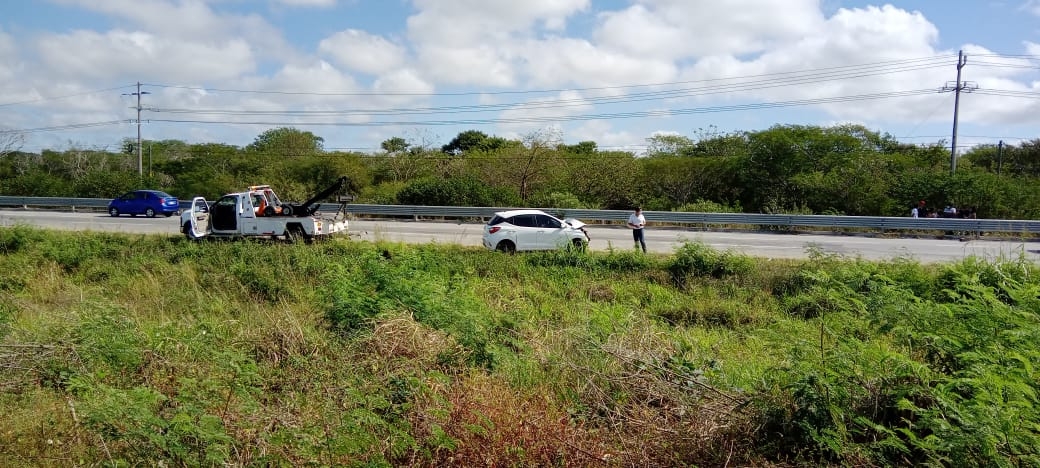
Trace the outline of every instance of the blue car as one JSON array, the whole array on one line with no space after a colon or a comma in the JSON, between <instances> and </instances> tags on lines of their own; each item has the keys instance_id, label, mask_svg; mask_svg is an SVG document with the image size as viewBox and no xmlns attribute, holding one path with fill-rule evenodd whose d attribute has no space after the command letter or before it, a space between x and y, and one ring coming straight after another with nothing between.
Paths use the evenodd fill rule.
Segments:
<instances>
[{"instance_id":1,"label":"blue car","mask_svg":"<svg viewBox=\"0 0 1040 468\"><path fill-rule=\"evenodd\" d=\"M167 217L179 212L179 199L164 192L155 190L136 190L124 194L112 200L108 206L108 211L111 216L117 217L121 214L128 214L132 216L142 214L148 217L153 217L157 214L161 214Z\"/></svg>"}]
</instances>

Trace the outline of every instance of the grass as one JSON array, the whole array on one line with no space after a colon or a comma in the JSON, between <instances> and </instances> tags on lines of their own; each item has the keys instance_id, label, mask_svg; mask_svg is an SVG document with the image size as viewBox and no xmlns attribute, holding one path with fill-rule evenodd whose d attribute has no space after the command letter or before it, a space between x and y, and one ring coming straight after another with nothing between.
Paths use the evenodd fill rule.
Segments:
<instances>
[{"instance_id":1,"label":"grass","mask_svg":"<svg viewBox=\"0 0 1040 468\"><path fill-rule=\"evenodd\" d=\"M1017 257L924 266L907 260L873 262L814 254L806 261L758 261L691 243L664 257L624 251L581 253L561 251L512 256L456 246L334 241L305 246L246 242L188 242L178 238L87 233L57 233L18 227L0 230L0 466L106 465L463 466L910 465L1015 466L1040 464L1040 416L1034 408L1039 384L1032 365L1040 356L1040 286L1035 265Z\"/></svg>"}]
</instances>

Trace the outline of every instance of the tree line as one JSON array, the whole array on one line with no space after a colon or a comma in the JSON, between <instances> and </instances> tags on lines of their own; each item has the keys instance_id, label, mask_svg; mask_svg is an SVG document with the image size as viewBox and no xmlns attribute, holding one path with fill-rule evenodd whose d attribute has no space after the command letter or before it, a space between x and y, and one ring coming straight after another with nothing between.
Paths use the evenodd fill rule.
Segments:
<instances>
[{"instance_id":1,"label":"tree line","mask_svg":"<svg viewBox=\"0 0 1040 468\"><path fill-rule=\"evenodd\" d=\"M120 150L45 150L38 153L9 150L0 153L0 195L109 198L136 188L160 189L184 199L202 195L209 199L256 184L271 184L285 200L304 200L345 174L359 203L467 206L529 206L557 208L628 209L639 205L646 210L904 216L922 199L930 209L949 205L974 209L980 218L1031 219L1040 218L1040 139L1007 146L985 145L972 148L959 158L955 174L950 173L949 149L940 142L924 146L901 143L892 137L857 125L818 126L778 125L765 130L724 133L702 129L694 135L659 135L649 138L645 153L599 149L593 140L565 145L557 132L542 129L514 140L467 129L442 146L417 144L400 137L386 139L377 153L325 150L323 137L296 128L275 128L262 133L244 147L218 143L191 144L176 140L144 141L145 175L138 175L136 144L128 139Z\"/></svg>"}]
</instances>

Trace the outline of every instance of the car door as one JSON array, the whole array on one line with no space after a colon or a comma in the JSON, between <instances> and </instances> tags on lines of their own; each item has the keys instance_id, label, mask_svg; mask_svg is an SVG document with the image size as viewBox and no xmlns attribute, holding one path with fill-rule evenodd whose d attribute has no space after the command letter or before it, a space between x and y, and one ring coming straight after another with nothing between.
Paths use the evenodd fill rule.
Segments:
<instances>
[{"instance_id":1,"label":"car door","mask_svg":"<svg viewBox=\"0 0 1040 468\"><path fill-rule=\"evenodd\" d=\"M540 229L545 249L558 249L563 248L569 244L571 240L571 232L561 220L546 214L538 214L538 225Z\"/></svg>"},{"instance_id":2,"label":"car door","mask_svg":"<svg viewBox=\"0 0 1040 468\"><path fill-rule=\"evenodd\" d=\"M192 202L191 211L191 228L193 237L198 238L204 237L210 233L209 210L208 202L202 197L195 197Z\"/></svg>"},{"instance_id":3,"label":"car door","mask_svg":"<svg viewBox=\"0 0 1040 468\"><path fill-rule=\"evenodd\" d=\"M118 210L122 214L130 214L130 204L136 194L133 192L129 192L120 196L113 201L112 206Z\"/></svg>"},{"instance_id":4,"label":"car door","mask_svg":"<svg viewBox=\"0 0 1040 468\"><path fill-rule=\"evenodd\" d=\"M133 215L143 214L147 204L147 193L138 191L133 193L128 203L127 212Z\"/></svg>"},{"instance_id":5,"label":"car door","mask_svg":"<svg viewBox=\"0 0 1040 468\"><path fill-rule=\"evenodd\" d=\"M238 210L240 232L244 235L256 235L258 232L258 223L255 208L252 202L252 196L247 194L240 197L240 202L241 204Z\"/></svg>"},{"instance_id":6,"label":"car door","mask_svg":"<svg viewBox=\"0 0 1040 468\"><path fill-rule=\"evenodd\" d=\"M540 250L537 225L533 215L527 214L520 214L512 217L508 222L515 227L515 244L517 250Z\"/></svg>"},{"instance_id":7,"label":"car door","mask_svg":"<svg viewBox=\"0 0 1040 468\"><path fill-rule=\"evenodd\" d=\"M549 250L559 248L565 246L569 240L561 222L555 218L544 214L534 215L538 228L539 248L545 250Z\"/></svg>"}]
</instances>

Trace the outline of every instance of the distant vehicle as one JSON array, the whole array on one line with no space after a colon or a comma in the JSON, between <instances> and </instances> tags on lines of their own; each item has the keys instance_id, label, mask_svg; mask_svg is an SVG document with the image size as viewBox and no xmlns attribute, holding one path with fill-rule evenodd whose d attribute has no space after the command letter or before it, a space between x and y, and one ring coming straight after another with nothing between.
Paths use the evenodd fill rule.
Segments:
<instances>
[{"instance_id":1,"label":"distant vehicle","mask_svg":"<svg viewBox=\"0 0 1040 468\"><path fill-rule=\"evenodd\" d=\"M280 202L268 204L272 200L279 200L269 186L252 186L247 191L227 194L221 197L211 204L201 197L195 197L190 208L181 214L182 233L191 240L200 239L207 236L229 238L250 238L265 237L273 239L283 238L291 242L301 238L307 242L334 234L347 232L349 222L344 218L317 215L318 202L345 186L346 178L342 176L337 182L302 204L296 205L284 204ZM275 212L274 206L281 208Z\"/></svg>"},{"instance_id":2,"label":"distant vehicle","mask_svg":"<svg viewBox=\"0 0 1040 468\"><path fill-rule=\"evenodd\" d=\"M572 218L561 220L539 210L528 209L499 212L494 215L484 228L483 235L483 245L487 248L509 253L517 251L550 250L565 248L585 249L590 239L583 222Z\"/></svg>"},{"instance_id":3,"label":"distant vehicle","mask_svg":"<svg viewBox=\"0 0 1040 468\"><path fill-rule=\"evenodd\" d=\"M133 216L141 214L151 218L161 214L167 217L179 212L180 203L178 199L164 192L155 190L135 190L124 194L112 200L108 205L108 213L113 217L117 217L124 213Z\"/></svg>"}]
</instances>

